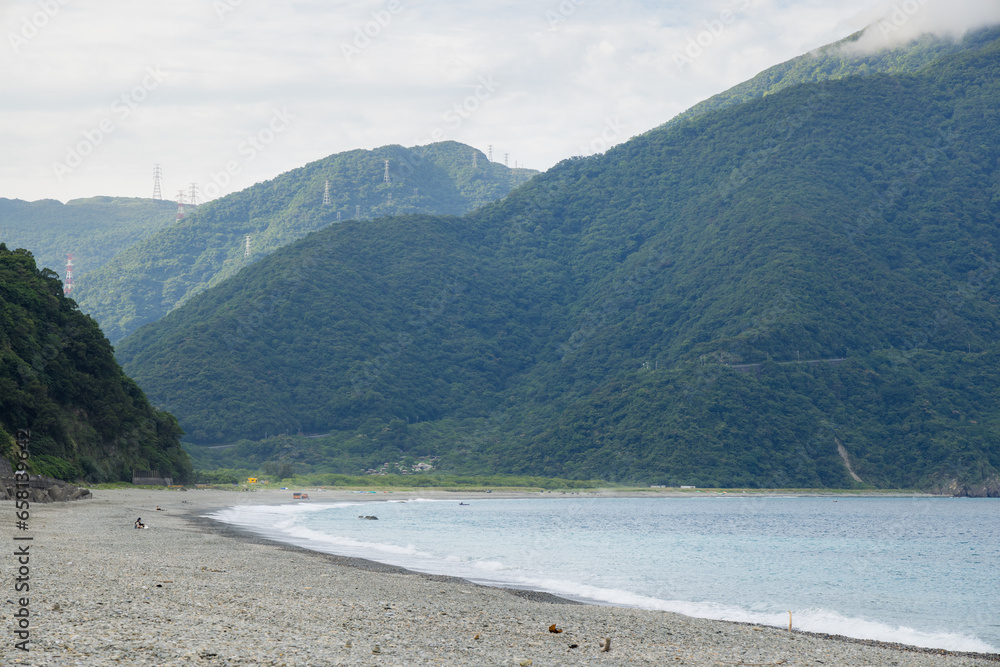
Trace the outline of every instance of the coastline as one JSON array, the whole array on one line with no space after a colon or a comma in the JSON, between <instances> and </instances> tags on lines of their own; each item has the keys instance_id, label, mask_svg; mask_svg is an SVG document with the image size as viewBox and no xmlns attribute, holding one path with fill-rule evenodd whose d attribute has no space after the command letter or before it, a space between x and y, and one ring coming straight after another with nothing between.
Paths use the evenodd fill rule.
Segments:
<instances>
[{"instance_id":1,"label":"coastline","mask_svg":"<svg viewBox=\"0 0 1000 667\"><path fill-rule=\"evenodd\" d=\"M5 639L0 652L5 664L60 665L132 664L391 665L399 664L534 665L616 664L989 665L1000 663L1000 656L949 652L722 621L708 621L666 612L572 603L544 593L487 587L452 578L416 573L370 561L324 554L280 543L201 516L209 511L238 504L286 504L291 492L151 491L131 489L96 491L91 501L33 507L32 634L29 653L13 650L13 618L5 615ZM317 494L313 501L358 500L360 494L331 490ZM419 491L414 496L444 495L458 500L458 493ZM135 516L141 516L151 530L133 530ZM611 637L611 651L602 652L598 642ZM549 633L552 622L564 633Z\"/></svg>"}]
</instances>

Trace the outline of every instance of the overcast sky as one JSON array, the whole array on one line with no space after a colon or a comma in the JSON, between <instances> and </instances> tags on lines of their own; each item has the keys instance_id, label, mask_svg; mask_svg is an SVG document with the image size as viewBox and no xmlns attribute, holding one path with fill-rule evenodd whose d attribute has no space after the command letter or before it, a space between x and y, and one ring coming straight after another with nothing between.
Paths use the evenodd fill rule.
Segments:
<instances>
[{"instance_id":1,"label":"overcast sky","mask_svg":"<svg viewBox=\"0 0 1000 667\"><path fill-rule=\"evenodd\" d=\"M162 165L165 200L196 182L201 192L223 195L336 152L392 144L419 145L450 138L486 151L492 144L494 160L542 170L569 156L599 152L662 123L701 100L749 78L761 70L895 15L900 35L932 28L959 34L971 26L1000 20L1000 2L989 0L515 0L477 2L446 0L185 0L122 2L118 0L2 0L0 59L0 197L61 200L98 195L152 196L154 163Z\"/></svg>"}]
</instances>

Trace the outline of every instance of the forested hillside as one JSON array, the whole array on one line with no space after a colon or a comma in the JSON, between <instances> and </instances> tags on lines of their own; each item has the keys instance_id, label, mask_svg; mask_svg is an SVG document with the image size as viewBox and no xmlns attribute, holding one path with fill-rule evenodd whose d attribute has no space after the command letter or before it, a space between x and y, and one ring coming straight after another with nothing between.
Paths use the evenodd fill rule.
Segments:
<instances>
[{"instance_id":1,"label":"forested hillside","mask_svg":"<svg viewBox=\"0 0 1000 667\"><path fill-rule=\"evenodd\" d=\"M820 48L765 70L751 79L702 101L669 122L680 122L710 111L757 99L794 85L837 80L853 76L865 76L873 74L899 74L914 73L940 58L966 49L979 47L995 38L995 30L980 30L967 35L960 40L932 35L923 35L909 44L873 51L858 46L864 31L856 33L840 41ZM682 60L679 65L682 69L687 66ZM873 25L870 30L878 32Z\"/></svg>"},{"instance_id":2,"label":"forested hillside","mask_svg":"<svg viewBox=\"0 0 1000 667\"><path fill-rule=\"evenodd\" d=\"M30 469L35 473L73 481L83 478L93 482L131 480L132 469L158 470L179 480L187 479L192 465L178 442L181 432L173 416L153 409L137 385L124 374L114 358L111 347L93 320L80 312L73 301L63 296L63 288L55 273L47 269L38 270L30 253L22 249L11 251L0 242L0 452L9 459L13 453L13 435L20 429L30 430Z\"/></svg>"},{"instance_id":3,"label":"forested hillside","mask_svg":"<svg viewBox=\"0 0 1000 667\"><path fill-rule=\"evenodd\" d=\"M124 341L118 352L124 366L159 404L175 413L195 443L238 443L229 450L192 449L203 463L229 465L282 461L312 469L348 472L409 456L439 456L438 469L460 472L505 472L666 484L838 487L917 487L975 494L1000 493L998 247L1000 43L995 37L939 59L914 74L879 74L798 86L662 127L593 158L566 161L497 202L462 218L411 217L329 227L282 251Z\"/></svg>"},{"instance_id":4,"label":"forested hillside","mask_svg":"<svg viewBox=\"0 0 1000 667\"><path fill-rule=\"evenodd\" d=\"M282 247L334 222L411 213L462 214L502 197L538 172L525 169L512 169L489 161L482 152L457 142L444 142L420 147L388 146L369 151L357 150L333 155L201 206L183 220L134 245L100 270L79 281L74 293L84 311L96 318L113 343L143 324L155 321L192 297ZM385 182L385 161L389 162L389 183ZM328 180L330 204L323 204ZM250 235L249 252L245 240Z\"/></svg>"},{"instance_id":5,"label":"forested hillside","mask_svg":"<svg viewBox=\"0 0 1000 667\"><path fill-rule=\"evenodd\" d=\"M68 253L73 253L75 280L104 265L117 253L147 237L174 221L176 216L176 203L151 199L95 197L87 199L76 199L63 204L55 199L30 202L0 198L0 241L12 248L24 248L30 250L40 266L55 271L63 278Z\"/></svg>"}]
</instances>

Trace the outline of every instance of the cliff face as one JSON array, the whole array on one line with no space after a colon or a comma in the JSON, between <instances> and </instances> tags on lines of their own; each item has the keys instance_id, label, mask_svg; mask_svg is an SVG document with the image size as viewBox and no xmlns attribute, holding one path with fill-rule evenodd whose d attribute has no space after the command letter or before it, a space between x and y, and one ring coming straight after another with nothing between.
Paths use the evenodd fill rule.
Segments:
<instances>
[{"instance_id":1,"label":"cliff face","mask_svg":"<svg viewBox=\"0 0 1000 667\"><path fill-rule=\"evenodd\" d=\"M131 481L133 470L159 470L183 482L190 473L191 463L179 444L180 429L172 415L153 408L139 388L121 369L113 357L113 350L94 320L79 311L74 301L64 296L62 284L51 270L37 268L32 254L25 250L10 250L0 243L0 456L12 462L18 449L27 449L27 466L29 473L62 480ZM13 435L23 431L24 447L16 445Z\"/></svg>"},{"instance_id":2,"label":"cliff face","mask_svg":"<svg viewBox=\"0 0 1000 667\"><path fill-rule=\"evenodd\" d=\"M936 493L944 495L951 495L957 497L992 498L1000 498L1000 477L994 476L979 483L962 483L955 479L948 480L932 490Z\"/></svg>"}]
</instances>

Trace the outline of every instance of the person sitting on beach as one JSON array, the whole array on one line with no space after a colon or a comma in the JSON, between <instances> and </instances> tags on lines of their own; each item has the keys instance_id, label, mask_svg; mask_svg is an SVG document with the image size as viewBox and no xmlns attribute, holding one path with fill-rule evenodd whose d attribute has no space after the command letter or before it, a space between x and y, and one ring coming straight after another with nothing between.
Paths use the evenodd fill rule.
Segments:
<instances>
[{"instance_id":1,"label":"person sitting on beach","mask_svg":"<svg viewBox=\"0 0 1000 667\"><path fill-rule=\"evenodd\" d=\"M156 506L155 510L158 511L165 511L160 506Z\"/></svg>"},{"instance_id":2,"label":"person sitting on beach","mask_svg":"<svg viewBox=\"0 0 1000 667\"><path fill-rule=\"evenodd\" d=\"M135 528L138 529L142 529L146 526L142 523L141 518L137 518L136 522L135 523Z\"/></svg>"}]
</instances>

